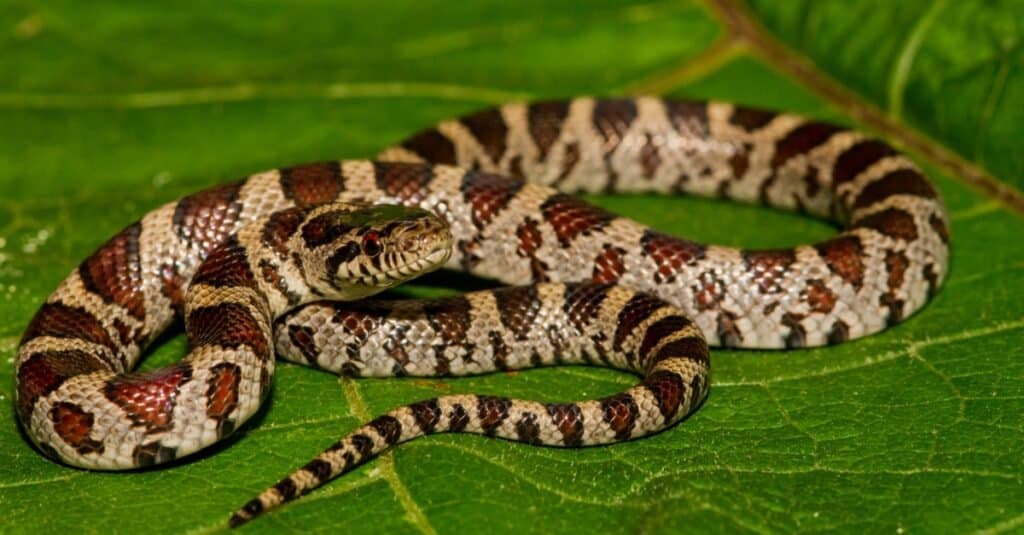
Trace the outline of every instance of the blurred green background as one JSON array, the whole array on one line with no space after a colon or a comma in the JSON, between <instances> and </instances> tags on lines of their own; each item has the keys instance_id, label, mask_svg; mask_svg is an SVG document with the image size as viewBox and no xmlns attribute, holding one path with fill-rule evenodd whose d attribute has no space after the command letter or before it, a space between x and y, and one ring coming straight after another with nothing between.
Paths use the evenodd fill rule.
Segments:
<instances>
[{"instance_id":1,"label":"blurred green background","mask_svg":"<svg viewBox=\"0 0 1024 535\"><path fill-rule=\"evenodd\" d=\"M723 100L797 112L865 128L908 150L936 181L949 205L954 234L952 276L934 302L907 322L878 336L830 348L788 352L714 351L713 393L701 411L678 427L654 437L611 447L575 451L535 448L472 436L438 436L415 441L250 526L250 530L441 533L750 531L953 532L1001 533L1024 530L1024 248L1020 241L1024 201L1022 1L912 0L565 2L224 2L6 1L0 2L0 390L0 532L203 532L224 530L229 512L362 421L394 406L443 393L480 392L552 400L609 394L635 381L625 373L585 368L553 369L466 379L345 380L314 370L281 364L271 405L225 445L170 468L133 473L90 473L60 466L39 457L17 431L11 407L13 358L18 339L33 311L72 267L114 232L155 206L195 190L267 168L314 160L372 156L378 149L438 120L507 100L644 93ZM830 235L830 226L798 216L707 200L636 197L594 197L595 202L670 232L706 241L760 247L790 245ZM437 276L402 292L414 296L478 284L457 276ZM147 367L179 358L186 347L180 334L156 350Z\"/></svg>"}]
</instances>

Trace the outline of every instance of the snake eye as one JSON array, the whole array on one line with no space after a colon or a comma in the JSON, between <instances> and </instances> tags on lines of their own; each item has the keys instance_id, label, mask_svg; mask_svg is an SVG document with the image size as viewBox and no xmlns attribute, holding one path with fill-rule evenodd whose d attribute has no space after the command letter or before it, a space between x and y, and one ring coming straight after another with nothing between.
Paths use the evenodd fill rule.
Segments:
<instances>
[{"instance_id":1,"label":"snake eye","mask_svg":"<svg viewBox=\"0 0 1024 535\"><path fill-rule=\"evenodd\" d=\"M374 232L369 232L363 236L361 244L363 253L371 257L377 256L381 251L381 247L378 235Z\"/></svg>"}]
</instances>

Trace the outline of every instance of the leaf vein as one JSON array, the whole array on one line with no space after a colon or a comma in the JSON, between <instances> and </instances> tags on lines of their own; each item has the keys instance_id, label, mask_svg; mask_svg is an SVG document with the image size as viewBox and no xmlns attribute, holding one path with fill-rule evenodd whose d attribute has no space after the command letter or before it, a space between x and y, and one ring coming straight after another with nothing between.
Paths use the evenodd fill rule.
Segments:
<instances>
[{"instance_id":1,"label":"leaf vein","mask_svg":"<svg viewBox=\"0 0 1024 535\"><path fill-rule=\"evenodd\" d=\"M923 16L919 17L912 30L907 37L895 63L890 78L890 82L888 90L888 106L890 114L896 118L900 118L902 114L903 97L911 68L924 37L937 17L946 7L948 0L934 0Z\"/></svg>"},{"instance_id":2,"label":"leaf vein","mask_svg":"<svg viewBox=\"0 0 1024 535\"><path fill-rule=\"evenodd\" d=\"M48 479L36 480L30 480L10 482L0 482L0 489L5 489L32 486L43 485L68 481L80 477L87 472L78 471Z\"/></svg>"},{"instance_id":3,"label":"leaf vein","mask_svg":"<svg viewBox=\"0 0 1024 535\"><path fill-rule=\"evenodd\" d=\"M975 531L975 535L995 535L1012 531L1024 525L1024 514L1019 515L998 523L990 527L981 529Z\"/></svg>"},{"instance_id":4,"label":"leaf vein","mask_svg":"<svg viewBox=\"0 0 1024 535\"><path fill-rule=\"evenodd\" d=\"M413 526L426 535L436 535L436 531L425 514L415 501L407 487L402 482L395 467L392 449L379 456L378 463L382 476L387 482L406 513L406 517ZM352 413L362 421L369 421L371 416L359 392L356 382L349 378L342 378L341 382L345 397L348 402Z\"/></svg>"},{"instance_id":5,"label":"leaf vein","mask_svg":"<svg viewBox=\"0 0 1024 535\"><path fill-rule=\"evenodd\" d=\"M499 468L528 483L539 490L551 493L565 500L586 505L609 506L636 508L642 508L643 505L620 500L601 500L569 493L563 489L547 485L536 479L532 478L521 472L515 470L511 467L473 448L469 448L455 444L433 441L429 443L410 443L409 447L438 447L452 449L464 454L468 454Z\"/></svg>"},{"instance_id":6,"label":"leaf vein","mask_svg":"<svg viewBox=\"0 0 1024 535\"><path fill-rule=\"evenodd\" d=\"M229 86L202 87L127 93L103 94L47 93L0 93L0 108L15 109L53 109L72 110L102 108L109 109L139 109L162 108L259 100L284 100L308 98L331 100L399 98L435 98L445 100L470 101L492 104L531 98L530 93L482 87L418 82L398 82L332 83L320 85L302 84L263 84L245 83Z\"/></svg>"},{"instance_id":7,"label":"leaf vein","mask_svg":"<svg viewBox=\"0 0 1024 535\"><path fill-rule=\"evenodd\" d=\"M789 375L781 375L758 380L748 381L744 380L732 381L713 382L714 387L764 386L776 383L788 382L837 374L868 367L898 359L907 356L911 356L910 352L934 346L965 341L1024 328L1024 318L1013 321L1000 322L985 327L964 330L959 332L937 337L911 342L903 349L887 352L875 357L868 357L859 362L831 367L826 367L807 373L801 373Z\"/></svg>"}]
</instances>

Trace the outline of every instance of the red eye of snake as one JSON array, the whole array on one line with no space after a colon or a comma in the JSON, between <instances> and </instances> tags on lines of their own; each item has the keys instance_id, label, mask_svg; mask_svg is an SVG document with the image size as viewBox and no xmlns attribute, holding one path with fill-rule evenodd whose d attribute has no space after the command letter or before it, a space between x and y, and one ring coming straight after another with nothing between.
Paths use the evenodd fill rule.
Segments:
<instances>
[{"instance_id":1,"label":"red eye of snake","mask_svg":"<svg viewBox=\"0 0 1024 535\"><path fill-rule=\"evenodd\" d=\"M378 235L373 232L369 232L363 236L361 244L363 253L371 257L373 257L379 254L381 250L381 248Z\"/></svg>"}]
</instances>

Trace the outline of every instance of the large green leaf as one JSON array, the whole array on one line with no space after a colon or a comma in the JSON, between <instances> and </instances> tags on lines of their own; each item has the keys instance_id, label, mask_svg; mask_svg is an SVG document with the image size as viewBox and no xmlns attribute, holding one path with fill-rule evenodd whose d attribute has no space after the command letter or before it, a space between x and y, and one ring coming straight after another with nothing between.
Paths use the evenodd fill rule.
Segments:
<instances>
[{"instance_id":1,"label":"large green leaf","mask_svg":"<svg viewBox=\"0 0 1024 535\"><path fill-rule=\"evenodd\" d=\"M149 209L194 190L260 169L311 160L364 156L434 121L506 99L650 90L785 109L882 130L899 143L923 137L918 159L938 184L951 209L954 238L952 277L926 310L884 334L836 347L790 352L715 351L712 396L694 417L666 433L626 444L576 451L536 448L473 436L437 436L415 441L248 527L255 531L276 528L400 532L758 531L1014 531L1024 527L1024 247L1019 246L1023 219L965 183L955 170L966 167L1020 187L1024 168L1018 148L1024 83L1020 76L1020 5L964 2L755 2L751 10L784 41L816 62L808 71L789 48L763 54L753 38L718 20L721 9L681 2L475 3L369 2L339 6L327 1L157 5L132 2L22 1L0 8L0 312L0 398L9 406L0 413L0 531L210 531L223 529L230 511L365 419L399 404L448 392L484 392L551 400L608 394L632 383L628 374L588 368L554 369L462 379L343 380L315 370L282 364L270 406L230 442L172 467L133 473L91 473L59 466L37 455L18 432L10 407L12 361L18 338L34 309L77 262L111 234ZM704 200L601 197L597 202L663 229L708 241L750 246L778 246L827 237L830 227L798 216ZM454 275L434 277L403 293L417 295L478 284ZM185 350L181 334L159 348L146 366L172 361ZM934 154L959 155L963 166L952 168ZM835 79L843 91L827 91L815 76ZM724 2L742 18L751 13Z\"/></svg>"},{"instance_id":2,"label":"large green leaf","mask_svg":"<svg viewBox=\"0 0 1024 535\"><path fill-rule=\"evenodd\" d=\"M988 168L992 173L1020 189L1024 184L1024 152L1019 148L1021 111L1024 107L1024 0L951 1L947 0L864 1L810 0L751 0L751 7L778 37L814 60L821 70L841 81L867 100L949 146L963 156Z\"/></svg>"}]
</instances>

